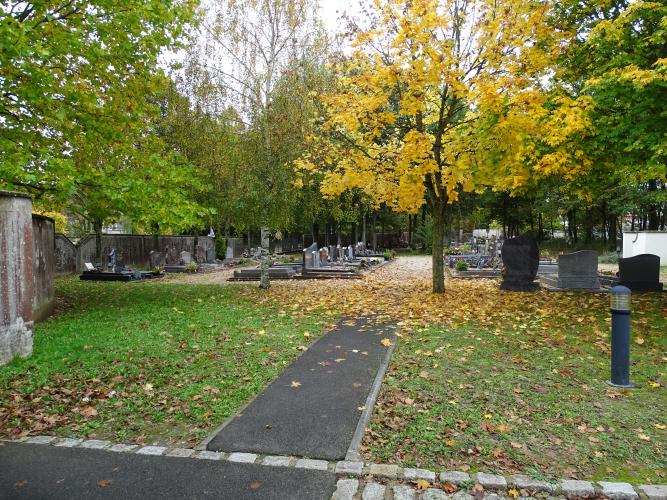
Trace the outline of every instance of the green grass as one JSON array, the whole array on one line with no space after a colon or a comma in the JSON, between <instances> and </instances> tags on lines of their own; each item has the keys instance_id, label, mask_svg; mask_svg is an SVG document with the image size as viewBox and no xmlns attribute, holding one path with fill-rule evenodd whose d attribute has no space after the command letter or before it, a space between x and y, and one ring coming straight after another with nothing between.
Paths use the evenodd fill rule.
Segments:
<instances>
[{"instance_id":1,"label":"green grass","mask_svg":"<svg viewBox=\"0 0 667 500\"><path fill-rule=\"evenodd\" d=\"M57 294L60 312L53 318L36 326L33 356L27 359L18 359L0 369L0 435L40 434L57 434L65 436L92 436L116 440L192 444L240 408L242 404L258 392L301 353L296 347L310 342L322 333L325 318L316 313L306 317L298 307L281 307L264 298L257 290L233 286L182 285L158 283L97 283L66 279L57 281Z\"/></svg>"},{"instance_id":2,"label":"green grass","mask_svg":"<svg viewBox=\"0 0 667 500\"><path fill-rule=\"evenodd\" d=\"M519 312L496 317L491 324L470 321L450 327L435 326L405 334L398 344L364 444L366 458L376 462L390 462L429 468L467 469L508 473L524 472L537 477L571 477L665 483L667 434L667 304L659 293L634 296L631 380L638 386L632 391L615 391L604 383L609 377L609 327L606 297L583 294L560 295L516 295L529 301ZM567 310L548 309L547 301L572 302ZM528 303L545 300L528 314Z\"/></svg>"}]
</instances>

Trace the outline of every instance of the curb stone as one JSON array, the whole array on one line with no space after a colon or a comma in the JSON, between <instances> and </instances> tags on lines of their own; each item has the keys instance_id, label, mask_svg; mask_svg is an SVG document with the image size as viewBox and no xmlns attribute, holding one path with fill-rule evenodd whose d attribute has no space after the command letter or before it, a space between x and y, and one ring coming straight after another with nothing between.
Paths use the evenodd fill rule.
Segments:
<instances>
[{"instance_id":1,"label":"curb stone","mask_svg":"<svg viewBox=\"0 0 667 500\"><path fill-rule=\"evenodd\" d=\"M235 452L227 453L176 447L144 446L93 439L65 438L57 436L40 435L15 439L0 438L0 442L100 450L113 453L130 453L176 457L187 459L225 460L233 462L252 463L265 466L300 468L333 472L340 477L332 500L357 499L407 500L449 498L453 500L473 500L473 496L463 489L449 496L439 487L447 482L457 486L472 486L472 478L468 473L460 471L433 471L415 468L402 468L394 464L366 464L361 461L331 461ZM598 489L593 482L570 479L562 479L556 482L533 479L528 476L518 475L505 476L480 472L473 476L480 485L491 491L483 496L487 500L496 500L500 498L512 498L506 492L508 487L520 489L522 495L533 494L539 498L584 498L602 495L612 500L667 500L667 484L661 485L643 484L635 487L628 483L601 481L597 482ZM420 494L413 483L420 479L428 481L433 486ZM364 481L346 476L366 477L382 479L382 484L370 480ZM373 497L381 489L383 494Z\"/></svg>"}]
</instances>

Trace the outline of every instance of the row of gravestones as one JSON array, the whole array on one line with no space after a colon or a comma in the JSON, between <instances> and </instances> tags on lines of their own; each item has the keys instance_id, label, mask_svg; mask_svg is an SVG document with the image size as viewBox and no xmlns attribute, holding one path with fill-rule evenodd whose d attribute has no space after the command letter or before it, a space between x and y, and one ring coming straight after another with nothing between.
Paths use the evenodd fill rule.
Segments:
<instances>
[{"instance_id":1,"label":"row of gravestones","mask_svg":"<svg viewBox=\"0 0 667 500\"><path fill-rule=\"evenodd\" d=\"M160 268L167 266L177 266L181 265L184 266L192 263L193 261L191 253L187 251L183 251L179 252L175 247L172 247L160 252L153 250L149 252L149 261L151 269L159 267ZM205 262L205 255L199 257L204 259L199 262Z\"/></svg>"},{"instance_id":2,"label":"row of gravestones","mask_svg":"<svg viewBox=\"0 0 667 500\"><path fill-rule=\"evenodd\" d=\"M537 290L539 286L535 281L539 267L539 248L536 241L527 233L518 237L506 240L502 248L502 257L505 270L501 286L502 290L525 291ZM600 288L597 253L593 251L582 251L560 256L558 262L558 289L581 289L596 290ZM664 286L660 282L660 257L650 254L644 254L619 260L619 285L625 286L634 291L662 291Z\"/></svg>"},{"instance_id":3,"label":"row of gravestones","mask_svg":"<svg viewBox=\"0 0 667 500\"><path fill-rule=\"evenodd\" d=\"M319 249L317 243L310 244L310 246L303 250L303 265L305 269L317 268L336 262L347 262L352 261L355 257L355 250L353 246L344 247L338 246L330 246Z\"/></svg>"}]
</instances>

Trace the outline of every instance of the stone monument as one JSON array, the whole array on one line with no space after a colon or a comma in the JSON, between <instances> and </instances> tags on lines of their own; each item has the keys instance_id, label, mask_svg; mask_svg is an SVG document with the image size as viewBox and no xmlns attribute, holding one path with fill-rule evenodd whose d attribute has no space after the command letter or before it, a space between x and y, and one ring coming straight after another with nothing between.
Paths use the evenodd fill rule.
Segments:
<instances>
[{"instance_id":1,"label":"stone monument","mask_svg":"<svg viewBox=\"0 0 667 500\"><path fill-rule=\"evenodd\" d=\"M634 291L662 291L664 286L660 282L660 259L657 255L649 254L643 254L631 257L619 259L619 284L627 287Z\"/></svg>"},{"instance_id":2,"label":"stone monument","mask_svg":"<svg viewBox=\"0 0 667 500\"><path fill-rule=\"evenodd\" d=\"M598 259L596 251L586 250L581 251L559 256L558 261L558 288L563 289L575 289L598 290L600 286L598 275Z\"/></svg>"},{"instance_id":3,"label":"stone monument","mask_svg":"<svg viewBox=\"0 0 667 500\"><path fill-rule=\"evenodd\" d=\"M539 288L539 284L535 282L539 265L539 249L537 243L531 235L526 233L517 237L506 240L503 245L502 250L502 257L504 268L503 280L500 287L502 290L519 291L534 291Z\"/></svg>"}]
</instances>

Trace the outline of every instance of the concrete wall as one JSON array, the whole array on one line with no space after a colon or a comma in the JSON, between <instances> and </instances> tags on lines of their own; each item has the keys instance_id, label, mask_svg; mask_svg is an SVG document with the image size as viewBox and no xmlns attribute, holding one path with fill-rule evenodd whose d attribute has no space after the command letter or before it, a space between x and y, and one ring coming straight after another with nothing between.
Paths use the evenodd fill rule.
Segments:
<instances>
[{"instance_id":1,"label":"concrete wall","mask_svg":"<svg viewBox=\"0 0 667 500\"><path fill-rule=\"evenodd\" d=\"M177 255L182 251L188 251L198 263L210 263L215 261L215 240L207 236L158 236L157 248L155 248L155 238L151 235L129 235L103 234L102 239L102 262L96 257L96 244L94 235L90 235L84 238L76 245L72 244L64 235L58 235L56 239L56 273L61 274L81 272L85 262L100 263L106 267L111 249L115 248L117 256L121 257L126 266L135 268L146 269L150 268L149 255L152 250L164 251L170 249ZM195 247L195 239L198 241Z\"/></svg>"},{"instance_id":2,"label":"concrete wall","mask_svg":"<svg viewBox=\"0 0 667 500\"><path fill-rule=\"evenodd\" d=\"M33 248L33 318L35 322L43 321L53 313L55 301L54 282L56 264L55 260L55 222L51 218L33 214L32 219Z\"/></svg>"},{"instance_id":3,"label":"concrete wall","mask_svg":"<svg viewBox=\"0 0 667 500\"><path fill-rule=\"evenodd\" d=\"M0 191L0 366L9 362L16 356L27 357L32 353L33 341L33 241L32 218L32 202L30 197L25 195Z\"/></svg>"},{"instance_id":4,"label":"concrete wall","mask_svg":"<svg viewBox=\"0 0 667 500\"><path fill-rule=\"evenodd\" d=\"M631 257L642 254L651 254L658 255L661 260L661 265L667 265L667 231L643 231L639 232L623 232L623 258Z\"/></svg>"}]
</instances>

